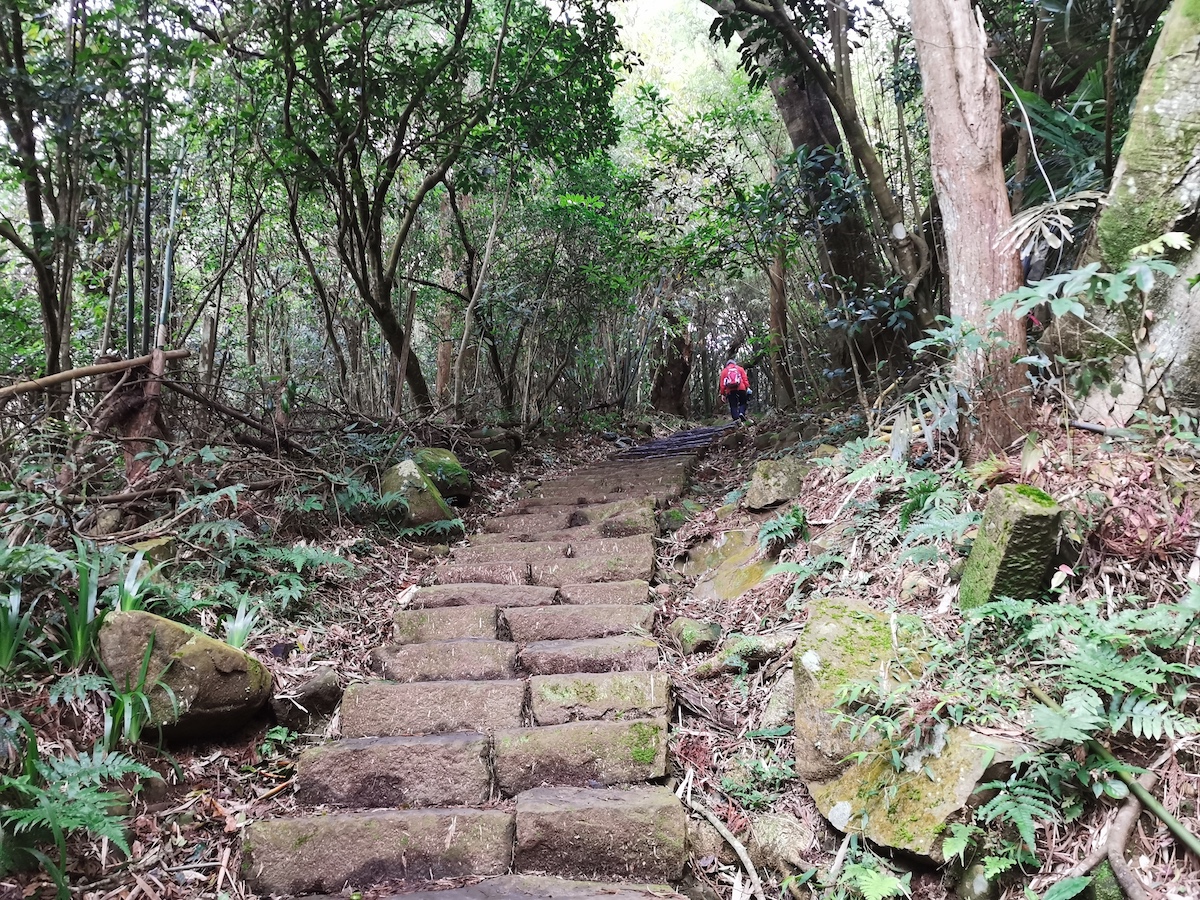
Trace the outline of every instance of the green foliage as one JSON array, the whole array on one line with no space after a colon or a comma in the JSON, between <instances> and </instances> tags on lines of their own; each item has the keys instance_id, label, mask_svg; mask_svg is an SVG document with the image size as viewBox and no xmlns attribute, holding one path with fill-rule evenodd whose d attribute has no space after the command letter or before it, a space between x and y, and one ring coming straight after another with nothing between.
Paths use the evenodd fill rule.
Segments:
<instances>
[{"instance_id":1,"label":"green foliage","mask_svg":"<svg viewBox=\"0 0 1200 900\"><path fill-rule=\"evenodd\" d=\"M741 763L738 777L724 776L721 780L722 790L747 809L758 810L768 808L779 795L780 790L796 777L791 760L781 759L773 752L766 758L757 758Z\"/></svg>"},{"instance_id":2,"label":"green foliage","mask_svg":"<svg viewBox=\"0 0 1200 900\"><path fill-rule=\"evenodd\" d=\"M71 897L65 874L67 859L66 838L80 831L107 840L128 854L123 817L113 811L123 799L121 794L106 788L107 784L131 776L145 778L153 776L153 770L125 755L108 751L99 745L74 757L44 757L39 754L36 737L30 724L10 710L5 731L5 743L18 750L24 769L18 774L0 774L0 793L5 802L0 811L0 827L5 832L0 848L0 871L7 872L24 867L32 860L40 862L56 883L60 900ZM40 849L48 844L54 847L54 857Z\"/></svg>"},{"instance_id":3,"label":"green foliage","mask_svg":"<svg viewBox=\"0 0 1200 900\"><path fill-rule=\"evenodd\" d=\"M22 593L19 581L9 588L7 601L0 601L0 681L6 680L13 674L22 655L28 653L30 649L27 645L27 640L34 603L22 614Z\"/></svg>"},{"instance_id":4,"label":"green foliage","mask_svg":"<svg viewBox=\"0 0 1200 900\"><path fill-rule=\"evenodd\" d=\"M798 504L763 523L760 527L757 538L759 549L772 555L796 540L808 540L809 536L806 510Z\"/></svg>"},{"instance_id":5,"label":"green foliage","mask_svg":"<svg viewBox=\"0 0 1200 900\"><path fill-rule=\"evenodd\" d=\"M57 628L57 642L60 649L58 655L70 669L78 669L91 659L97 635L103 619L103 611L98 609L99 583L101 576L102 555L98 549L92 548L76 537L76 564L77 590L73 601L65 592L59 595L62 612L62 619Z\"/></svg>"},{"instance_id":6,"label":"green foliage","mask_svg":"<svg viewBox=\"0 0 1200 900\"><path fill-rule=\"evenodd\" d=\"M226 643L237 648L243 648L246 644L258 621L260 611L258 607L250 607L247 598L243 596L239 602L235 615L226 617L223 621L223 626Z\"/></svg>"}]
</instances>

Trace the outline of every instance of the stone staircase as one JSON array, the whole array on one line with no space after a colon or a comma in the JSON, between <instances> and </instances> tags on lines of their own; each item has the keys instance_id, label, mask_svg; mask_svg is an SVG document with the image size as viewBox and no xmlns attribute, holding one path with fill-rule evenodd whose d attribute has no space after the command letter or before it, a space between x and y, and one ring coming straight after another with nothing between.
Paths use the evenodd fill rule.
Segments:
<instances>
[{"instance_id":1,"label":"stone staircase","mask_svg":"<svg viewBox=\"0 0 1200 900\"><path fill-rule=\"evenodd\" d=\"M685 811L665 785L670 707L667 676L657 671L659 648L650 635L655 611L649 591L655 568L656 510L681 496L695 460L723 429L694 430L625 451L568 477L547 483L508 514L494 518L436 572L438 584L418 589L409 608L396 613L393 643L372 650L372 663L381 680L351 685L340 710L342 739L304 751L297 764L297 800L309 813L255 822L246 829L244 869L251 888L261 894L294 895L397 882L409 890L443 878L505 876L453 891L436 891L442 900L501 897L646 897L649 889L628 883L608 885L562 879L679 882L687 859Z\"/></svg>"}]
</instances>

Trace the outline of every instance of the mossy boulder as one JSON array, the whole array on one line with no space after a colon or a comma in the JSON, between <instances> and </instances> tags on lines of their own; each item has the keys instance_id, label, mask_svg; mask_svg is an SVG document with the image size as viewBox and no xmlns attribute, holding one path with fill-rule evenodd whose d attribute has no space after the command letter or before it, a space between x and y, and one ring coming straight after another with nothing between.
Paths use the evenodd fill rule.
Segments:
<instances>
[{"instance_id":1,"label":"mossy boulder","mask_svg":"<svg viewBox=\"0 0 1200 900\"><path fill-rule=\"evenodd\" d=\"M474 493L474 485L469 472L464 468L456 455L449 450L438 448L420 448L413 455L413 460L434 484L444 499L462 504L469 503Z\"/></svg>"},{"instance_id":2,"label":"mossy boulder","mask_svg":"<svg viewBox=\"0 0 1200 900\"><path fill-rule=\"evenodd\" d=\"M1035 597L1043 590L1057 544L1063 512L1051 496L1029 485L1001 485L990 494L981 525L962 576L959 592L960 606L966 611L1001 597L1024 599Z\"/></svg>"},{"instance_id":3,"label":"mossy boulder","mask_svg":"<svg viewBox=\"0 0 1200 900\"><path fill-rule=\"evenodd\" d=\"M834 780L808 783L809 791L822 814L840 831L863 835L874 844L906 853L928 863L940 864L945 861L941 848L949 822L961 820L962 814L980 800L975 794L978 784L1000 777L1019 750L1015 745L959 727L937 734L931 746L905 757L902 771L893 769L891 754L883 744L863 762L854 764Z\"/></svg>"},{"instance_id":4,"label":"mossy boulder","mask_svg":"<svg viewBox=\"0 0 1200 900\"><path fill-rule=\"evenodd\" d=\"M268 670L250 654L210 637L193 628L141 610L109 613L99 633L99 657L118 685L137 687L146 648L152 645L144 686L149 702L151 724L164 726L172 736L187 738L215 738L234 732L264 706L271 696L272 679Z\"/></svg>"},{"instance_id":5,"label":"mossy boulder","mask_svg":"<svg viewBox=\"0 0 1200 900\"><path fill-rule=\"evenodd\" d=\"M786 456L776 460L761 460L756 464L744 500L744 505L751 510L762 510L787 502L795 501L799 497L804 479L811 467L804 461L794 456Z\"/></svg>"},{"instance_id":6,"label":"mossy boulder","mask_svg":"<svg viewBox=\"0 0 1200 900\"><path fill-rule=\"evenodd\" d=\"M702 622L691 618L679 617L674 620L667 629L682 652L687 655L708 651L715 647L721 636L722 630L718 624L709 622Z\"/></svg>"},{"instance_id":7,"label":"mossy boulder","mask_svg":"<svg viewBox=\"0 0 1200 900\"><path fill-rule=\"evenodd\" d=\"M796 642L793 654L796 772L805 782L824 781L839 775L850 765L846 757L855 751L865 749L861 741L852 741L847 724L838 724L834 710L839 688L852 681L879 681L881 667L896 658L888 616L859 601L848 598L813 598L808 603L808 623ZM903 634L917 640L910 627Z\"/></svg>"},{"instance_id":8,"label":"mossy boulder","mask_svg":"<svg viewBox=\"0 0 1200 900\"><path fill-rule=\"evenodd\" d=\"M413 460L406 460L385 470L381 479L380 490L382 494L397 494L405 504L404 526L412 528L438 522L450 522L457 518L430 479ZM462 530L460 525L454 528L451 537L455 539L462 536Z\"/></svg>"}]
</instances>

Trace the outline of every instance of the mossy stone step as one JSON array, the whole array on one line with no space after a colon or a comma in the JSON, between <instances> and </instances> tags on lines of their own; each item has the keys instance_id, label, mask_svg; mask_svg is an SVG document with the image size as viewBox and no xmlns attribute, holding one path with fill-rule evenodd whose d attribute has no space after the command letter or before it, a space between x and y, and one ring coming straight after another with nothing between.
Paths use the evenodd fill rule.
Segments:
<instances>
[{"instance_id":1,"label":"mossy stone step","mask_svg":"<svg viewBox=\"0 0 1200 900\"><path fill-rule=\"evenodd\" d=\"M530 706L534 724L551 725L584 720L625 720L668 717L668 675L664 672L649 671L535 676L530 679Z\"/></svg>"},{"instance_id":2,"label":"mossy stone step","mask_svg":"<svg viewBox=\"0 0 1200 900\"><path fill-rule=\"evenodd\" d=\"M500 875L510 870L514 832L514 814L506 811L462 808L371 811L307 817L292 817L255 821L246 828L243 846L243 872L252 890L259 894L290 895L319 892L340 892L344 887L365 888L386 881L409 878L423 881L471 875Z\"/></svg>"},{"instance_id":3,"label":"mossy stone step","mask_svg":"<svg viewBox=\"0 0 1200 900\"><path fill-rule=\"evenodd\" d=\"M302 753L297 764L297 795L302 803L364 808L405 807L474 806L488 802L490 788L489 741L484 735L475 732L416 737L390 737L345 739L310 748Z\"/></svg>"},{"instance_id":4,"label":"mossy stone step","mask_svg":"<svg viewBox=\"0 0 1200 900\"><path fill-rule=\"evenodd\" d=\"M649 632L653 623L655 607L647 605L636 606L628 605L558 605L546 607L515 608L506 610L503 621L512 640L521 643L566 639L592 639L634 632Z\"/></svg>"},{"instance_id":5,"label":"mossy stone step","mask_svg":"<svg viewBox=\"0 0 1200 900\"><path fill-rule=\"evenodd\" d=\"M683 896L676 893L667 885L576 881L551 876L511 875L492 878L461 888L421 891L379 898L379 900L503 900L616 900L684 900Z\"/></svg>"},{"instance_id":6,"label":"mossy stone step","mask_svg":"<svg viewBox=\"0 0 1200 900\"><path fill-rule=\"evenodd\" d=\"M647 671L658 666L658 644L649 638L628 635L584 640L557 640L534 642L525 646L520 653L520 665L528 674L539 675L625 671Z\"/></svg>"},{"instance_id":7,"label":"mossy stone step","mask_svg":"<svg viewBox=\"0 0 1200 900\"><path fill-rule=\"evenodd\" d=\"M537 560L550 560L567 558L571 544L560 542L542 542L524 541L487 545L474 545L455 548L452 559L452 565L489 565L497 563L518 562L526 563Z\"/></svg>"},{"instance_id":8,"label":"mossy stone step","mask_svg":"<svg viewBox=\"0 0 1200 900\"><path fill-rule=\"evenodd\" d=\"M516 796L516 844L513 867L518 871L549 871L568 876L593 877L622 877L675 882L681 880L687 859L686 838L686 816L683 806L670 790L658 786L623 789L554 788L535 788Z\"/></svg>"},{"instance_id":9,"label":"mossy stone step","mask_svg":"<svg viewBox=\"0 0 1200 900\"><path fill-rule=\"evenodd\" d=\"M649 595L649 583L645 580L637 579L618 582L598 582L563 584L558 589L559 599L562 604L583 605L600 604L637 605L646 603Z\"/></svg>"},{"instance_id":10,"label":"mossy stone step","mask_svg":"<svg viewBox=\"0 0 1200 900\"><path fill-rule=\"evenodd\" d=\"M411 609L397 611L393 618L393 640L398 644L412 644L443 640L466 639L497 639L497 606L458 606L426 609Z\"/></svg>"},{"instance_id":11,"label":"mossy stone step","mask_svg":"<svg viewBox=\"0 0 1200 900\"><path fill-rule=\"evenodd\" d=\"M493 606L503 608L513 606L541 606L556 603L557 591L552 587L546 587L525 585L462 582L453 584L442 584L419 588L413 598L411 607L421 609L467 606Z\"/></svg>"},{"instance_id":12,"label":"mossy stone step","mask_svg":"<svg viewBox=\"0 0 1200 900\"><path fill-rule=\"evenodd\" d=\"M510 680L516 672L517 646L511 642L488 640L452 640L406 645L385 645L371 651L370 662L373 670L388 680L402 682L480 680Z\"/></svg>"},{"instance_id":13,"label":"mossy stone step","mask_svg":"<svg viewBox=\"0 0 1200 900\"><path fill-rule=\"evenodd\" d=\"M627 722L587 721L540 727L500 730L494 734L494 770L497 783L503 795L510 797L529 789L546 785L579 787L640 782L664 776L666 770L667 720L663 718Z\"/></svg>"},{"instance_id":14,"label":"mossy stone step","mask_svg":"<svg viewBox=\"0 0 1200 900\"><path fill-rule=\"evenodd\" d=\"M354 684L348 687L343 698L340 712L341 734L347 738L381 736L436 734L475 730L480 731L520 727L522 721L526 684L520 680L496 681L452 681L401 683L378 681Z\"/></svg>"}]
</instances>

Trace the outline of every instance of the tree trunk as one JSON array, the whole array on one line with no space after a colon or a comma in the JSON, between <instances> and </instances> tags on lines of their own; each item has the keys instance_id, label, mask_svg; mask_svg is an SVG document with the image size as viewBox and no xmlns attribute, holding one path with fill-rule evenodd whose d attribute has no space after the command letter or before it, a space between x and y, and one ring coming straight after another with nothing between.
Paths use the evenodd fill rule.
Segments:
<instances>
[{"instance_id":1,"label":"tree trunk","mask_svg":"<svg viewBox=\"0 0 1200 900\"><path fill-rule=\"evenodd\" d=\"M829 168L836 168L844 156L843 144L829 100L813 79L803 82L793 74L772 80L771 89L794 151L808 146L812 151L822 147L830 147L835 157ZM828 250L830 273L861 285L880 283L882 279L871 233L859 211L855 210L835 224L819 226Z\"/></svg>"},{"instance_id":2,"label":"tree trunk","mask_svg":"<svg viewBox=\"0 0 1200 900\"><path fill-rule=\"evenodd\" d=\"M1015 250L1006 252L997 246L997 239L1011 221L1000 151L1000 100L998 83L986 60L987 35L968 0L911 0L911 20L924 87L934 185L943 218L952 312L983 333L988 329L986 302L1022 284L1021 262ZM956 364L956 376L975 400L972 419L960 425L960 439L967 459L978 459L1005 448L1025 431L1032 414L1023 368L1010 361L1025 354L1024 326L1020 321L1006 314L995 321L1008 346L971 352L961 349Z\"/></svg>"},{"instance_id":3,"label":"tree trunk","mask_svg":"<svg viewBox=\"0 0 1200 900\"><path fill-rule=\"evenodd\" d=\"M1128 264L1133 249L1170 231L1186 231L1192 238L1192 250L1172 254L1179 271L1172 279L1160 278L1158 287L1150 293L1142 322L1112 322L1099 310L1090 311L1099 324L1131 348L1140 351L1141 359L1130 355L1124 362L1124 383L1117 397L1106 387L1092 391L1085 413L1122 426L1149 400L1195 405L1200 397L1200 306L1190 282L1200 277L1200 168L1196 164L1196 148L1200 146L1200 17L1188 3L1177 0L1165 17L1162 30L1141 84L1127 136L1113 175L1111 194L1097 225L1098 246L1106 267L1114 272ZM1170 373L1173 395L1162 397L1166 373ZM1111 353L1111 343L1107 340L1090 350ZM1080 335L1086 343L1096 341L1094 334ZM1137 341L1138 325L1148 331Z\"/></svg>"},{"instance_id":4,"label":"tree trunk","mask_svg":"<svg viewBox=\"0 0 1200 900\"><path fill-rule=\"evenodd\" d=\"M691 370L692 342L687 321L681 319L673 309L668 308L662 313L665 326L663 333L662 357L654 375L650 401L652 408L665 414L686 417L688 413L688 400L687 385Z\"/></svg>"},{"instance_id":5,"label":"tree trunk","mask_svg":"<svg viewBox=\"0 0 1200 900\"><path fill-rule=\"evenodd\" d=\"M775 404L780 409L791 409L795 404L795 388L787 362L787 318L786 295L786 258L782 252L777 252L768 273L769 287L769 325L771 346L770 357L776 397Z\"/></svg>"}]
</instances>

